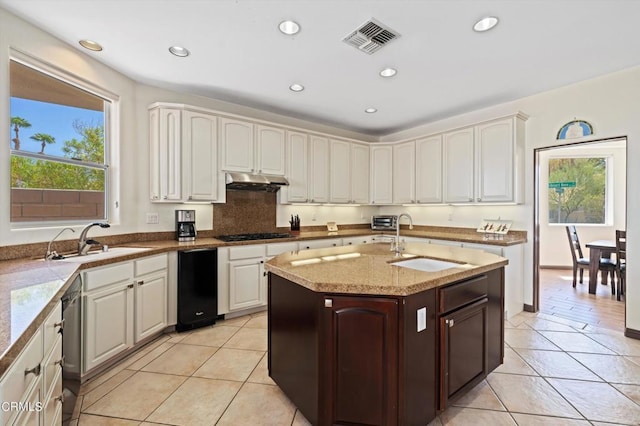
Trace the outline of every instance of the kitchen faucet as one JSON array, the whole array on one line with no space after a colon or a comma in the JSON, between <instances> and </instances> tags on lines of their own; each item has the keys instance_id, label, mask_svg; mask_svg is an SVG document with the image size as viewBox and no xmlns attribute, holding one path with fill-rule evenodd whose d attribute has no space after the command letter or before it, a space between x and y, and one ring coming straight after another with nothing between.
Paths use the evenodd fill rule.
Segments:
<instances>
[{"instance_id":1,"label":"kitchen faucet","mask_svg":"<svg viewBox=\"0 0 640 426\"><path fill-rule=\"evenodd\" d=\"M65 228L64 228L57 234L52 238L48 244L47 249L45 256L45 260L59 259L63 257L55 251L51 251L51 248L52 244L64 231L69 230L73 232L75 232L75 230L71 228L67 227Z\"/></svg>"},{"instance_id":2,"label":"kitchen faucet","mask_svg":"<svg viewBox=\"0 0 640 426\"><path fill-rule=\"evenodd\" d=\"M99 226L102 228L108 228L111 226L107 223L101 223L97 222L88 225L82 230L79 238L78 245L78 255L82 256L86 255L89 250L91 245L96 245L101 244L97 241L92 239L87 239L86 237L89 230L90 229L95 226Z\"/></svg>"},{"instance_id":3,"label":"kitchen faucet","mask_svg":"<svg viewBox=\"0 0 640 426\"><path fill-rule=\"evenodd\" d=\"M398 215L396 225L396 235L395 244L392 244L391 250L394 251L394 257L400 257L401 253L404 249L400 242L400 220L404 215L409 221L409 229L413 229L413 225L411 216L407 213L403 213Z\"/></svg>"}]
</instances>

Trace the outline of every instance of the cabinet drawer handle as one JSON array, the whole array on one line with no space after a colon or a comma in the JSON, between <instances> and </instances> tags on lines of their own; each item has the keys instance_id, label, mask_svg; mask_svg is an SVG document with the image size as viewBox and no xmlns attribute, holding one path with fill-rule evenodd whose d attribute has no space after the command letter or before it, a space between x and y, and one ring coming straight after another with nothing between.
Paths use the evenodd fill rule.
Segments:
<instances>
[{"instance_id":1,"label":"cabinet drawer handle","mask_svg":"<svg viewBox=\"0 0 640 426\"><path fill-rule=\"evenodd\" d=\"M449 327L453 327L454 325L454 319L448 319L445 321L446 323Z\"/></svg>"},{"instance_id":2,"label":"cabinet drawer handle","mask_svg":"<svg viewBox=\"0 0 640 426\"><path fill-rule=\"evenodd\" d=\"M63 319L59 322L54 323L54 328L57 327L59 327L58 333L62 333L64 327L65 319Z\"/></svg>"},{"instance_id":3,"label":"cabinet drawer handle","mask_svg":"<svg viewBox=\"0 0 640 426\"><path fill-rule=\"evenodd\" d=\"M195 315L197 316L201 316L205 313L201 311L200 312L196 312Z\"/></svg>"},{"instance_id":4,"label":"cabinet drawer handle","mask_svg":"<svg viewBox=\"0 0 640 426\"><path fill-rule=\"evenodd\" d=\"M59 365L62 369L64 364L64 359L65 359L64 355L63 355L60 360L54 362L54 365Z\"/></svg>"},{"instance_id":5,"label":"cabinet drawer handle","mask_svg":"<svg viewBox=\"0 0 640 426\"><path fill-rule=\"evenodd\" d=\"M26 377L29 374L34 374L36 377L40 375L41 371L41 365L39 362L38 365L30 369L25 369L25 371L24 373Z\"/></svg>"},{"instance_id":6,"label":"cabinet drawer handle","mask_svg":"<svg viewBox=\"0 0 640 426\"><path fill-rule=\"evenodd\" d=\"M134 284L131 284L127 285L127 288L132 289L134 286Z\"/></svg>"},{"instance_id":7,"label":"cabinet drawer handle","mask_svg":"<svg viewBox=\"0 0 640 426\"><path fill-rule=\"evenodd\" d=\"M263 272L263 276L266 277L267 276L267 272L265 272L267 271Z\"/></svg>"},{"instance_id":8,"label":"cabinet drawer handle","mask_svg":"<svg viewBox=\"0 0 640 426\"><path fill-rule=\"evenodd\" d=\"M476 200L477 202L481 202L483 200L481 198L477 198Z\"/></svg>"},{"instance_id":9,"label":"cabinet drawer handle","mask_svg":"<svg viewBox=\"0 0 640 426\"><path fill-rule=\"evenodd\" d=\"M144 280L140 280L142 281L138 281L138 285L141 286L144 284Z\"/></svg>"},{"instance_id":10,"label":"cabinet drawer handle","mask_svg":"<svg viewBox=\"0 0 640 426\"><path fill-rule=\"evenodd\" d=\"M168 199L168 196L166 195L162 197L164 198L162 199Z\"/></svg>"}]
</instances>

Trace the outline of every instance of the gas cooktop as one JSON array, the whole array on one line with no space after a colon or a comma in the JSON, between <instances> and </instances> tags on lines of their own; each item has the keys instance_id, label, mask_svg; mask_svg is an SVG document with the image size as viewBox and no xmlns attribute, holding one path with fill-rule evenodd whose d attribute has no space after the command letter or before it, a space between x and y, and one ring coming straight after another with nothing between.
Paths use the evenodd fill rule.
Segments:
<instances>
[{"instance_id":1,"label":"gas cooktop","mask_svg":"<svg viewBox=\"0 0 640 426\"><path fill-rule=\"evenodd\" d=\"M250 233L246 234L223 235L214 237L222 241L227 242L245 241L254 240L279 239L277 238L289 238L292 236L288 233Z\"/></svg>"}]
</instances>

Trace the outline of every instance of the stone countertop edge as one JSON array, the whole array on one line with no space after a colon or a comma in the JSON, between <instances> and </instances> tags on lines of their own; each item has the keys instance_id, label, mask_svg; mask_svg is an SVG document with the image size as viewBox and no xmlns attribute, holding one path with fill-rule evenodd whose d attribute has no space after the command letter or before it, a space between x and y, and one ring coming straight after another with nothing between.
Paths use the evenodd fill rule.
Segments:
<instances>
[{"instance_id":1,"label":"stone countertop edge","mask_svg":"<svg viewBox=\"0 0 640 426\"><path fill-rule=\"evenodd\" d=\"M202 238L192 242L178 242L174 240L151 241L123 244L118 247L139 247L150 248L145 251L78 264L58 262L57 266L66 265L51 278L60 283L56 290L51 291L50 299L41 311L33 313L31 322L19 336L12 338L10 327L10 306L2 306L11 302L10 291L42 283L46 277L33 273L48 263L40 259L20 259L0 261L0 292L5 294L0 301L0 322L0 378L19 354L56 305L73 280L82 270L172 251L180 251L192 249L226 247L257 244L295 242L299 241L332 238L384 235L390 235L391 232L374 231L367 229L345 229L337 232L317 231L303 231L300 235L289 238L235 242L228 243L214 238ZM506 246L526 243L526 232L517 232L497 240L484 240L482 234L467 232L452 233L444 231L402 230L401 236L429 238L489 245ZM457 280L467 276L465 272L455 274ZM424 290L438 285L424 283ZM320 289L322 286L309 284L310 288ZM479 273L484 271L475 270Z\"/></svg>"},{"instance_id":2,"label":"stone countertop edge","mask_svg":"<svg viewBox=\"0 0 640 426\"><path fill-rule=\"evenodd\" d=\"M508 265L508 260L500 256L474 249L438 246L429 247L408 243L406 247L406 253L414 257L396 258L390 253L386 244L364 245L311 250L302 252L283 254L266 262L264 269L315 292L324 293L389 296L407 296L460 281ZM417 258L428 258L438 260L448 260L462 265L434 272L427 272L393 265L399 261ZM341 255L346 255L343 259L336 261ZM358 256L349 257L350 253Z\"/></svg>"}]
</instances>

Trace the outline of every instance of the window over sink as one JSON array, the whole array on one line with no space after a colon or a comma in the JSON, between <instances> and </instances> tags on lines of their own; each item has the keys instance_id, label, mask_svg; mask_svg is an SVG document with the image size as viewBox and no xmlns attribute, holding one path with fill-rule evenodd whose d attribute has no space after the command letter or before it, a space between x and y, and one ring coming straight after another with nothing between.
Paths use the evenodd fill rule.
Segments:
<instances>
[{"instance_id":1,"label":"window over sink","mask_svg":"<svg viewBox=\"0 0 640 426\"><path fill-rule=\"evenodd\" d=\"M118 98L65 72L13 51L10 62L10 134L8 139L11 156L11 221L14 228L46 223L65 223L92 220L107 220L109 189L109 154L112 134L117 134L110 127L112 123L110 114Z\"/></svg>"}]
</instances>

